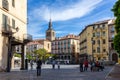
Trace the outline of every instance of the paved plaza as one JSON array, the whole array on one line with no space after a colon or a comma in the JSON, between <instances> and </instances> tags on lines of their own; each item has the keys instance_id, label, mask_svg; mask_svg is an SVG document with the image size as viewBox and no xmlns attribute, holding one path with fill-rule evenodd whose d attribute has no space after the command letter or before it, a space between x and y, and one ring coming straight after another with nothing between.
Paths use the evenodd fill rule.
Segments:
<instances>
[{"instance_id":1,"label":"paved plaza","mask_svg":"<svg viewBox=\"0 0 120 80\"><path fill-rule=\"evenodd\" d=\"M13 70L9 73L4 72L0 73L0 80L105 80L106 75L107 75L112 68L113 67L109 67L107 66L104 71L96 72L92 72L89 70L86 72L79 72L79 65L61 65L61 69L57 69L57 67L56 65L56 69L52 69L51 65L43 65L42 68L42 72L41 76L37 77L36 74L35 66L33 70L29 70L31 69L27 70L21 71L17 69L15 70Z\"/></svg>"}]
</instances>

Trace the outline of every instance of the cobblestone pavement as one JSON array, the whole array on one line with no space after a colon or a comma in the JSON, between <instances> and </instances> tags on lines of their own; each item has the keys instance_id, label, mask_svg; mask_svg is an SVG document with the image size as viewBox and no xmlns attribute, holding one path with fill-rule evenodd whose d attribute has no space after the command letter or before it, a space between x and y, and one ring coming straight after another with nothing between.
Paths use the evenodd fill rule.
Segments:
<instances>
[{"instance_id":1,"label":"cobblestone pavement","mask_svg":"<svg viewBox=\"0 0 120 80\"><path fill-rule=\"evenodd\" d=\"M106 80L120 80L120 65L116 64L118 65L115 65L111 71L106 78Z\"/></svg>"},{"instance_id":2,"label":"cobblestone pavement","mask_svg":"<svg viewBox=\"0 0 120 80\"><path fill-rule=\"evenodd\" d=\"M12 71L9 73L4 72L0 73L0 80L104 80L105 78L105 77L111 69L113 67L105 67L105 70L104 71L96 72L90 72L90 70L89 70L86 72L79 72L79 66L77 65L63 65L62 64L61 69L51 69L51 66L50 68L46 66L45 67L47 68L42 68L42 72L41 76L37 77L36 75L36 71L35 69L33 70L17 71L18 70Z\"/></svg>"}]
</instances>

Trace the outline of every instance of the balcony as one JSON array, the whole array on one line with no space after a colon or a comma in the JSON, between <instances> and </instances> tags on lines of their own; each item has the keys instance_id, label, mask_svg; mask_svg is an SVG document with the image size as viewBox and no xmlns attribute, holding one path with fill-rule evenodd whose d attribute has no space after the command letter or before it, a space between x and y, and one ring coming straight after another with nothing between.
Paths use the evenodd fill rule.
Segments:
<instances>
[{"instance_id":1,"label":"balcony","mask_svg":"<svg viewBox=\"0 0 120 80\"><path fill-rule=\"evenodd\" d=\"M7 25L2 25L2 34L6 36L7 36L11 34L12 34L12 30L10 26L11 25L5 24Z\"/></svg>"},{"instance_id":2,"label":"balcony","mask_svg":"<svg viewBox=\"0 0 120 80\"><path fill-rule=\"evenodd\" d=\"M21 45L23 43L22 40L19 39L19 37L12 37L11 39L11 43L13 46L17 45Z\"/></svg>"},{"instance_id":3,"label":"balcony","mask_svg":"<svg viewBox=\"0 0 120 80\"><path fill-rule=\"evenodd\" d=\"M24 34L23 37L25 43L32 41L32 35L28 34Z\"/></svg>"}]
</instances>

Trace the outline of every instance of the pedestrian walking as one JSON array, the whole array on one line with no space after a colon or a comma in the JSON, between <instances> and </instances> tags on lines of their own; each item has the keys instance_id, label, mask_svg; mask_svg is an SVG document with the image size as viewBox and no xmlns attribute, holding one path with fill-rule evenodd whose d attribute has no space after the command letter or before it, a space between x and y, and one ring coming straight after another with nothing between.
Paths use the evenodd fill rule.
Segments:
<instances>
[{"instance_id":1,"label":"pedestrian walking","mask_svg":"<svg viewBox=\"0 0 120 80\"><path fill-rule=\"evenodd\" d=\"M33 68L33 64L34 66L33 61L33 60L30 61L31 71Z\"/></svg>"},{"instance_id":2,"label":"pedestrian walking","mask_svg":"<svg viewBox=\"0 0 120 80\"><path fill-rule=\"evenodd\" d=\"M84 71L87 71L88 67L88 62L87 58L84 62Z\"/></svg>"},{"instance_id":3,"label":"pedestrian walking","mask_svg":"<svg viewBox=\"0 0 120 80\"><path fill-rule=\"evenodd\" d=\"M37 76L40 76L41 74L41 69L42 61L39 59L38 58L37 65Z\"/></svg>"},{"instance_id":4,"label":"pedestrian walking","mask_svg":"<svg viewBox=\"0 0 120 80\"><path fill-rule=\"evenodd\" d=\"M60 62L58 60L57 64L59 70L60 68Z\"/></svg>"},{"instance_id":5,"label":"pedestrian walking","mask_svg":"<svg viewBox=\"0 0 120 80\"><path fill-rule=\"evenodd\" d=\"M101 70L100 69L100 63L97 61L96 60L95 66L97 67L97 71Z\"/></svg>"},{"instance_id":6,"label":"pedestrian walking","mask_svg":"<svg viewBox=\"0 0 120 80\"><path fill-rule=\"evenodd\" d=\"M52 63L52 68L55 69L55 60L53 60Z\"/></svg>"},{"instance_id":7,"label":"pedestrian walking","mask_svg":"<svg viewBox=\"0 0 120 80\"><path fill-rule=\"evenodd\" d=\"M90 70L93 71L93 68L95 68L95 62L93 61L92 60L90 64L91 66Z\"/></svg>"},{"instance_id":8,"label":"pedestrian walking","mask_svg":"<svg viewBox=\"0 0 120 80\"><path fill-rule=\"evenodd\" d=\"M80 72L83 72L83 59L80 59L79 63L80 67Z\"/></svg>"}]
</instances>

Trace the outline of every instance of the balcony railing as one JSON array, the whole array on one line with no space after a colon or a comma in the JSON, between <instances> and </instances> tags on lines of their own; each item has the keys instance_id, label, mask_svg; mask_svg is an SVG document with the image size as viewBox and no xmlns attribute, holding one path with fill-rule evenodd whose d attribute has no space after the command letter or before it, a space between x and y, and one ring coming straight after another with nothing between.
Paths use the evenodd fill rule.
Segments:
<instances>
[{"instance_id":1,"label":"balcony railing","mask_svg":"<svg viewBox=\"0 0 120 80\"><path fill-rule=\"evenodd\" d=\"M2 24L2 33L4 34L8 34L12 33L12 31L10 27L11 26L7 24L5 25Z\"/></svg>"},{"instance_id":2,"label":"balcony railing","mask_svg":"<svg viewBox=\"0 0 120 80\"><path fill-rule=\"evenodd\" d=\"M17 32L18 32L18 27L16 28L14 28L8 24L2 24L2 34L7 35L11 35Z\"/></svg>"},{"instance_id":3,"label":"balcony railing","mask_svg":"<svg viewBox=\"0 0 120 80\"><path fill-rule=\"evenodd\" d=\"M25 42L28 41L26 42L32 41L32 35L28 34L24 34L23 37L23 38Z\"/></svg>"}]
</instances>

